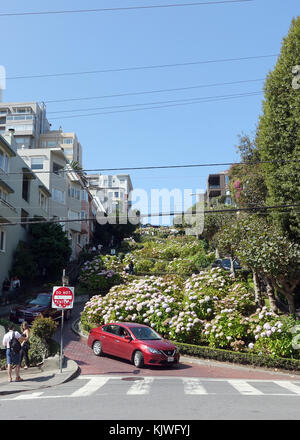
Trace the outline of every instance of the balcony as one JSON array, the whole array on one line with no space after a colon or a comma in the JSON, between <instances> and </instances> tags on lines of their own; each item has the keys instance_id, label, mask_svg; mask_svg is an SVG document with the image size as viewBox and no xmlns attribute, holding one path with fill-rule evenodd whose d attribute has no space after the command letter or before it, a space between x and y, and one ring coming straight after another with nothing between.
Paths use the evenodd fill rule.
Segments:
<instances>
[{"instance_id":1,"label":"balcony","mask_svg":"<svg viewBox=\"0 0 300 440\"><path fill-rule=\"evenodd\" d=\"M12 222L19 220L15 217L17 217L17 210L11 205L7 202L2 199L0 199L0 224L9 222L10 223L14 223Z\"/></svg>"}]
</instances>

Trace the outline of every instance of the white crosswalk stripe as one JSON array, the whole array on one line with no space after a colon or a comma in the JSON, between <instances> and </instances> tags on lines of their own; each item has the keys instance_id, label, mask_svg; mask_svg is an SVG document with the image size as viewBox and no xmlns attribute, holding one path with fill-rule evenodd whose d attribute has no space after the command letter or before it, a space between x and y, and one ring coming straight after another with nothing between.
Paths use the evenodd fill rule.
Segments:
<instances>
[{"instance_id":1,"label":"white crosswalk stripe","mask_svg":"<svg viewBox=\"0 0 300 440\"><path fill-rule=\"evenodd\" d=\"M236 389L240 394L245 395L260 395L264 394L256 388L247 382L242 380L228 380L228 383Z\"/></svg>"},{"instance_id":2,"label":"white crosswalk stripe","mask_svg":"<svg viewBox=\"0 0 300 440\"><path fill-rule=\"evenodd\" d=\"M159 383L159 393L164 382L168 382L173 381L172 387L178 395L183 394L189 396L201 396L205 397L211 395L230 395L234 394L242 396L277 396L300 397L300 381L274 380L253 380L206 378L152 377L140 377L132 383L133 377L127 378L119 376L82 375L72 382L72 392L67 392L67 386L61 385L62 394L54 393L48 388L42 391L21 393L16 396L13 395L0 397L0 400L12 400L17 401L35 399L72 398L88 397L97 394L118 394L132 396L140 396L158 392L157 383ZM83 385L80 384L84 381Z\"/></svg>"},{"instance_id":3,"label":"white crosswalk stripe","mask_svg":"<svg viewBox=\"0 0 300 440\"><path fill-rule=\"evenodd\" d=\"M110 378L108 377L95 376L91 378L90 378L88 382L82 387L81 387L69 396L71 397L75 397L88 396L94 393L108 382Z\"/></svg>"},{"instance_id":4,"label":"white crosswalk stripe","mask_svg":"<svg viewBox=\"0 0 300 440\"><path fill-rule=\"evenodd\" d=\"M143 380L137 381L133 383L129 390L127 391L127 395L134 395L149 394L150 390L150 387L153 382L154 378L146 378Z\"/></svg>"},{"instance_id":5,"label":"white crosswalk stripe","mask_svg":"<svg viewBox=\"0 0 300 440\"><path fill-rule=\"evenodd\" d=\"M201 383L200 379L194 378L185 378L181 380L183 380L184 388L184 393L188 395L201 395L209 393L207 391Z\"/></svg>"}]
</instances>

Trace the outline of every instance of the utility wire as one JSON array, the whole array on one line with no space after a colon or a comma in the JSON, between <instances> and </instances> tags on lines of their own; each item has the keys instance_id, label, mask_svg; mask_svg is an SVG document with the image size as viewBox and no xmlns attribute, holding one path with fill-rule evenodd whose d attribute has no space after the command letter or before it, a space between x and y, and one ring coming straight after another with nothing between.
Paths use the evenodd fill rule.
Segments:
<instances>
[{"instance_id":1,"label":"utility wire","mask_svg":"<svg viewBox=\"0 0 300 440\"><path fill-rule=\"evenodd\" d=\"M207 97L199 97L185 98L176 100L160 101L143 103L129 104L119 105L100 107L86 108L55 111L48 113L68 113L86 111L100 110L115 109L135 107L148 106L159 105L158 109L161 108L160 104L187 103L195 103L208 102L216 100L225 100L233 98L245 97L250 96L255 96L264 92L258 91L256 92L250 92L237 94L219 95ZM67 117L73 117L90 116L94 114L84 114L78 115L66 116ZM52 118L53 119L57 119L66 118L63 116ZM148 107L144 108L147 109Z\"/></svg>"},{"instance_id":2,"label":"utility wire","mask_svg":"<svg viewBox=\"0 0 300 440\"><path fill-rule=\"evenodd\" d=\"M122 113L136 112L140 111L160 109L190 105L200 104L203 103L227 101L227 100L259 95L263 93L262 91L258 92L253 92L245 94L241 94L233 95L226 97L222 97L211 99L196 98L194 101L190 101L184 100L185 102L165 104L145 107L121 110L115 110L103 112L90 113L77 115L55 117L51 120L57 120L74 118L90 116L103 115ZM146 104L135 104L135 106L142 105L148 105Z\"/></svg>"},{"instance_id":3,"label":"utility wire","mask_svg":"<svg viewBox=\"0 0 300 440\"><path fill-rule=\"evenodd\" d=\"M300 204L287 204L285 205L263 206L257 207L245 208L223 209L213 209L205 210L198 212L189 211L181 212L174 212L152 213L123 216L108 216L102 218L107 218L107 221L112 218L118 219L119 221L124 220L136 220L141 218L154 217L177 216L189 216L197 214L207 214L222 213L247 212L256 212L268 210L275 210L284 209L283 213L284 212L291 212L286 209L299 208ZM32 224L51 223L61 223L84 222L97 221L97 218L88 218L84 219L61 219L41 220L23 221L11 223L1 223L1 226L30 225Z\"/></svg>"},{"instance_id":4,"label":"utility wire","mask_svg":"<svg viewBox=\"0 0 300 440\"><path fill-rule=\"evenodd\" d=\"M184 3L160 5L136 6L126 7L104 8L89 9L67 10L41 11L22 12L0 13L0 17L22 16L45 15L70 14L79 13L90 13L109 12L122 11L141 10L169 8L184 7L189 7L207 5L215 5L222 4L239 3L252 2L255 0L224 0L222 1L199 2L189 3Z\"/></svg>"},{"instance_id":5,"label":"utility wire","mask_svg":"<svg viewBox=\"0 0 300 440\"><path fill-rule=\"evenodd\" d=\"M60 73L46 74L26 75L18 76L6 77L6 80L11 80L26 79L37 78L56 77L65 76L84 75L89 74L108 73L128 71L133 71L142 70L163 68L178 67L186 66L207 64L227 62L243 61L255 59L260 59L274 57L278 56L278 54L268 54L270 55L265 55L242 57L230 58L210 60L195 61L180 63L166 64L156 65L140 66L136 66L120 68L111 68L99 70L88 71L66 72Z\"/></svg>"},{"instance_id":6,"label":"utility wire","mask_svg":"<svg viewBox=\"0 0 300 440\"><path fill-rule=\"evenodd\" d=\"M92 172L115 171L124 171L143 170L166 169L186 168L207 167L224 166L243 165L248 166L252 165L269 164L300 163L300 159L296 159L292 160L282 160L247 162L233 162L197 164L175 165L148 166L132 167L108 168L86 169L79 170L82 172ZM64 173L79 173L75 170L60 170L59 172L55 171L43 171L38 170L32 171L31 169L27 171L21 172L9 172L5 175L21 175L32 174L33 171L35 175L36 174L56 174L58 175ZM9 180L6 181L9 183Z\"/></svg>"},{"instance_id":7,"label":"utility wire","mask_svg":"<svg viewBox=\"0 0 300 440\"><path fill-rule=\"evenodd\" d=\"M93 100L111 98L131 96L135 96L147 94L163 93L168 92L188 90L211 87L240 84L254 82L260 82L265 80L265 78L259 78L261 79L256 79L235 81L229 82L215 83L203 85L199 85L183 87L172 88L166 89L160 89L147 91L131 92L97 96L85 97L73 98L69 98L54 100L42 100L43 103L47 104L68 102L89 100ZM47 114L58 113L53 111L47 111Z\"/></svg>"}]
</instances>

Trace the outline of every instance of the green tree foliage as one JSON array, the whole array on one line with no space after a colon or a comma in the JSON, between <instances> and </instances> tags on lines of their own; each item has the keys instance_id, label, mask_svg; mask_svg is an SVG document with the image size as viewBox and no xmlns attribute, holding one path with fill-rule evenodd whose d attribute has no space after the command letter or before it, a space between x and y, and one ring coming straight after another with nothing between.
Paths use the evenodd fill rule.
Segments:
<instances>
[{"instance_id":1,"label":"green tree foliage","mask_svg":"<svg viewBox=\"0 0 300 440\"><path fill-rule=\"evenodd\" d=\"M66 266L69 261L71 254L71 249L69 241L60 224L46 223L32 224L29 227L29 242L20 242L15 253L12 271L12 275L18 275L23 281L40 279L43 276L44 281L56 281L61 275L62 271Z\"/></svg>"},{"instance_id":2,"label":"green tree foliage","mask_svg":"<svg viewBox=\"0 0 300 440\"><path fill-rule=\"evenodd\" d=\"M260 206L264 206L267 194L264 171L262 165L258 164L261 160L256 143L256 139L252 139L247 135L239 136L239 144L237 145L237 149L240 155L240 159L243 164L239 165L234 165L229 169L230 187L230 191L237 206L244 208L250 208Z\"/></svg>"},{"instance_id":3,"label":"green tree foliage","mask_svg":"<svg viewBox=\"0 0 300 440\"><path fill-rule=\"evenodd\" d=\"M265 96L263 103L263 112L260 118L258 129L257 144L260 156L263 161L277 161L277 163L263 165L265 171L266 183L268 190L267 204L300 204L300 187L299 183L300 169L300 90L292 87L293 77L292 68L300 63L300 16L292 21L288 34L283 40L281 51L274 69L267 77L264 88ZM281 228L288 233L289 237L300 240L300 218L296 211L292 210L291 212L273 214ZM291 161L295 162L281 163L279 161Z\"/></svg>"}]
</instances>

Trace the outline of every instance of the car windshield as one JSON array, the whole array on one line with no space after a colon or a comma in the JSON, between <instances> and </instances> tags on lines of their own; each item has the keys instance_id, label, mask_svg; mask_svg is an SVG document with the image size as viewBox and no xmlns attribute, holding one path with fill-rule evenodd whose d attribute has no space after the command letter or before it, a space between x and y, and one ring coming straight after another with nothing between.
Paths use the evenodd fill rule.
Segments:
<instances>
[{"instance_id":1,"label":"car windshield","mask_svg":"<svg viewBox=\"0 0 300 440\"><path fill-rule=\"evenodd\" d=\"M230 259L223 259L222 262L223 266L228 267L230 268L231 266ZM239 267L240 265L238 261L236 260L233 261L234 267Z\"/></svg>"},{"instance_id":2,"label":"car windshield","mask_svg":"<svg viewBox=\"0 0 300 440\"><path fill-rule=\"evenodd\" d=\"M160 340L161 338L155 331L150 328L144 327L134 327L130 328L131 331L137 339L142 340Z\"/></svg>"},{"instance_id":3,"label":"car windshield","mask_svg":"<svg viewBox=\"0 0 300 440\"><path fill-rule=\"evenodd\" d=\"M51 296L45 295L38 295L37 297L29 302L29 304L44 306L48 306L50 302L51 298Z\"/></svg>"}]
</instances>

